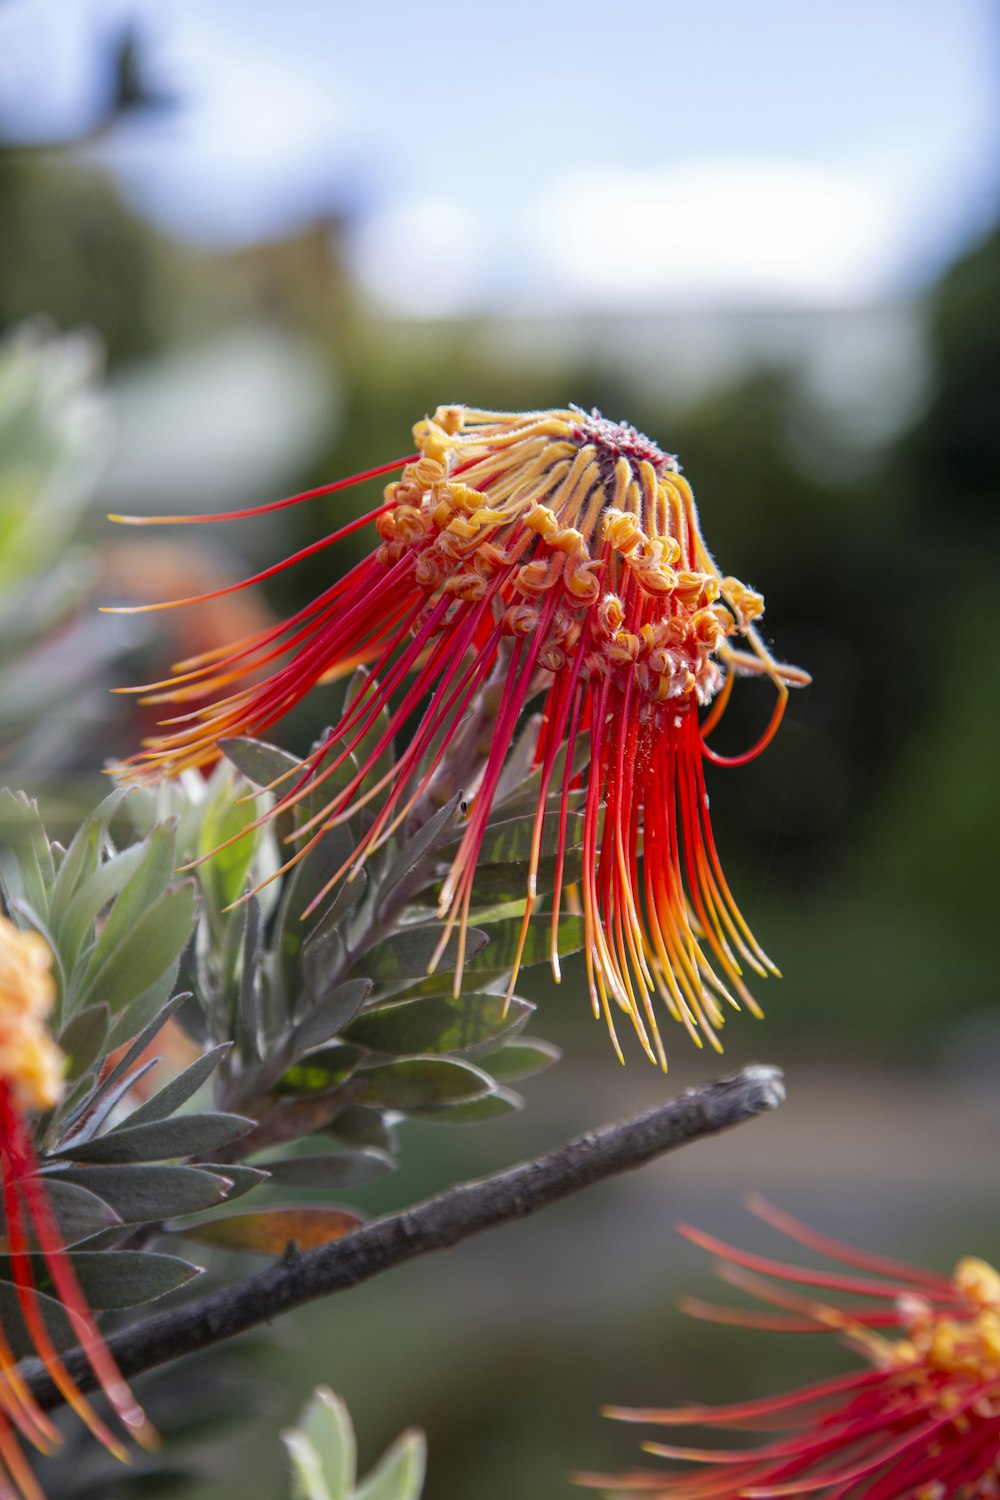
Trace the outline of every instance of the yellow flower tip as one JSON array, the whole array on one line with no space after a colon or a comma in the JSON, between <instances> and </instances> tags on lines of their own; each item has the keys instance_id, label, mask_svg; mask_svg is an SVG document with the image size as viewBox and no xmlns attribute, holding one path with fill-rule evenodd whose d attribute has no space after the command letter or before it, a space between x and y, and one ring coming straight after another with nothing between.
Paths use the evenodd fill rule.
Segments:
<instances>
[{"instance_id":1,"label":"yellow flower tip","mask_svg":"<svg viewBox=\"0 0 1000 1500\"><path fill-rule=\"evenodd\" d=\"M0 915L0 1080L10 1091L19 1109L40 1111L52 1108L61 1100L64 1087L65 1059L45 1025L57 993L52 971L53 956L45 940L35 932L19 930L10 920Z\"/></svg>"},{"instance_id":2,"label":"yellow flower tip","mask_svg":"<svg viewBox=\"0 0 1000 1500\"><path fill-rule=\"evenodd\" d=\"M982 1259L967 1256L960 1259L956 1266L953 1279L956 1289L969 1300L985 1307L1000 1309L1000 1276L994 1268Z\"/></svg>"}]
</instances>

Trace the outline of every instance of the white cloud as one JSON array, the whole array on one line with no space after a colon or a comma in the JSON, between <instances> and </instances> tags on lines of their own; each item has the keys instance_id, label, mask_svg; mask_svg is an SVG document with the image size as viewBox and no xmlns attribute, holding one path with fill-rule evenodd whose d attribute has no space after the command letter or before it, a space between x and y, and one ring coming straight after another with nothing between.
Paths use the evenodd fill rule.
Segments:
<instances>
[{"instance_id":1,"label":"white cloud","mask_svg":"<svg viewBox=\"0 0 1000 1500\"><path fill-rule=\"evenodd\" d=\"M422 195L390 203L355 226L349 249L355 270L371 294L384 305L405 317L449 317L483 305L491 296L486 229L471 209L451 197Z\"/></svg>"},{"instance_id":2,"label":"white cloud","mask_svg":"<svg viewBox=\"0 0 1000 1500\"><path fill-rule=\"evenodd\" d=\"M569 301L616 306L641 305L669 300L796 301L826 304L865 298L883 292L899 250L895 227L880 198L861 178L796 164L738 159L688 163L658 172L578 174L556 183L535 208L533 240L545 278Z\"/></svg>"},{"instance_id":3,"label":"white cloud","mask_svg":"<svg viewBox=\"0 0 1000 1500\"><path fill-rule=\"evenodd\" d=\"M782 162L738 160L691 161L663 170L575 172L556 177L541 188L535 179L520 198L508 188L499 213L494 195L476 192L476 184L390 203L359 226L352 240L354 269L380 302L403 316L446 316L479 311L538 312L641 309L703 303L833 306L876 299L892 287L906 233L889 201L862 175Z\"/></svg>"}]
</instances>

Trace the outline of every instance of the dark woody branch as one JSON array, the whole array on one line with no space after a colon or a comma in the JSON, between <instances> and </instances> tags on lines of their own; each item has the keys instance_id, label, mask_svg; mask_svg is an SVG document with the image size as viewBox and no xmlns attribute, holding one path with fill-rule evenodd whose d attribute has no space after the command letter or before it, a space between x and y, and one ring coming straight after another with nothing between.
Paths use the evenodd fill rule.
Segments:
<instances>
[{"instance_id":1,"label":"dark woody branch","mask_svg":"<svg viewBox=\"0 0 1000 1500\"><path fill-rule=\"evenodd\" d=\"M777 1107L785 1097L783 1075L775 1066L753 1065L733 1076L702 1085L636 1117L588 1133L548 1153L505 1172L449 1190L413 1208L376 1221L331 1244L301 1255L291 1248L284 1260L232 1287L213 1292L185 1306L146 1318L109 1339L110 1351L126 1378L231 1337L321 1296L344 1290L420 1255L450 1247L478 1232L533 1214L561 1198L709 1135L713 1135ZM62 1399L38 1361L26 1361L22 1370L42 1407L57 1406ZM79 1350L65 1359L75 1381L83 1388L93 1385L90 1369Z\"/></svg>"}]
</instances>

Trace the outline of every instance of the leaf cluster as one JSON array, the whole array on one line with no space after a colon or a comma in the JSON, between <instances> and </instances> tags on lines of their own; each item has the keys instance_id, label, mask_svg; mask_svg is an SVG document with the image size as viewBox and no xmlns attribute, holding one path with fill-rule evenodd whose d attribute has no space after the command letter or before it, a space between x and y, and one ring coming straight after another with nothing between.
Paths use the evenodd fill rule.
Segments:
<instances>
[{"instance_id":1,"label":"leaf cluster","mask_svg":"<svg viewBox=\"0 0 1000 1500\"><path fill-rule=\"evenodd\" d=\"M185 979L197 998L205 1045L234 1043L218 1070L223 1106L258 1120L257 1128L234 1145L241 1158L311 1138L311 1153L260 1157L277 1185L328 1192L356 1185L394 1166L397 1122L409 1118L461 1124L496 1118L522 1106L510 1083L554 1062L555 1048L522 1035L535 1007L506 988L520 933L533 818L522 776L500 800L484 841L481 871L484 894L466 934L462 993L454 995L459 946L431 904L461 836L466 807L455 795L412 830L403 827L361 866L351 860L369 818L362 783L352 816L324 827L323 812L334 791L355 776L363 746L277 820L272 831L267 808L275 787L286 789L305 779L309 764L258 740L236 739L223 743L229 765L217 769L202 798L200 818L184 832L206 898L198 938L189 953ZM210 1234L214 1241L269 1249L275 1234L256 1215L239 1229L231 1219ZM543 917L530 925L523 963L547 960L552 937ZM572 951L583 940L579 918L567 916L559 924L560 951ZM383 750L367 775L376 780L391 764L391 750ZM542 887L554 833L546 827ZM305 842L306 851L278 875L273 873ZM294 1209L300 1232L308 1235L301 1207ZM244 779L241 797L234 767Z\"/></svg>"},{"instance_id":2,"label":"leaf cluster","mask_svg":"<svg viewBox=\"0 0 1000 1500\"><path fill-rule=\"evenodd\" d=\"M292 1500L421 1500L426 1462L426 1444L423 1433L414 1428L402 1434L367 1477L358 1483L356 1473L357 1460L355 1435L348 1410L342 1400L326 1386L317 1387L297 1425L282 1434L292 1469Z\"/></svg>"},{"instance_id":3,"label":"leaf cluster","mask_svg":"<svg viewBox=\"0 0 1000 1500\"><path fill-rule=\"evenodd\" d=\"M67 1084L61 1103L35 1123L35 1150L46 1193L85 1296L95 1310L129 1307L163 1295L199 1274L186 1260L140 1248L149 1228L168 1218L204 1210L239 1195L263 1179L264 1173L247 1167L214 1164L211 1156L251 1128L252 1120L191 1103L221 1061L224 1048L206 1052L136 1105L156 1058L152 1051L185 997L175 993L179 963L195 924L196 896L193 881L176 881L176 821L157 824L145 838L119 849L110 829L125 793L115 791L86 819L67 849L47 838L34 805L24 796L0 792L4 820L15 832L9 846L0 851L0 891L12 921L42 933L52 950L59 993L51 1025L66 1058ZM0 1256L0 1321L15 1350L32 1348L22 1329L9 1257ZM32 1272L54 1331L67 1343L75 1342L52 1288L44 1260L38 1254Z\"/></svg>"},{"instance_id":4,"label":"leaf cluster","mask_svg":"<svg viewBox=\"0 0 1000 1500\"><path fill-rule=\"evenodd\" d=\"M359 1215L329 1198L394 1168L401 1120L472 1123L503 1116L524 1103L509 1085L555 1061L555 1048L523 1034L535 1008L507 985L521 931L539 778L524 747L500 791L482 847L477 902L462 943L435 911L436 892L460 842L468 809L458 794L398 830L359 866L353 855L373 816L365 789L391 771L393 750L380 723L352 753L344 753L319 786L273 817L274 788L306 782L309 764L259 740L233 739L209 781L194 776L150 792L116 790L86 819L66 849L49 840L29 799L5 791L0 816L17 834L0 858L0 886L12 919L43 934L52 949L59 989L52 1027L67 1058L66 1096L36 1128L39 1168L84 1291L94 1309L131 1306L179 1286L197 1272L185 1259L144 1248L157 1232L270 1255L327 1242L357 1227ZM214 1212L268 1177L291 1198L247 1213ZM530 920L522 962L547 960L553 939L549 917ZM179 1049L186 1064L150 1095L148 1076L159 1048ZM543 829L539 890L553 882L558 821L553 810ZM330 796L357 776L359 763L367 767L348 816L335 821L325 812ZM0 1256L0 1319L17 1329L18 1316L8 1263ZM560 953L582 942L580 918L565 916L556 933ZM573 811L569 833L571 867L580 831ZM35 1268L41 1293L50 1290L42 1257ZM67 1336L54 1298L50 1316ZM464 943L461 993L455 975Z\"/></svg>"}]
</instances>

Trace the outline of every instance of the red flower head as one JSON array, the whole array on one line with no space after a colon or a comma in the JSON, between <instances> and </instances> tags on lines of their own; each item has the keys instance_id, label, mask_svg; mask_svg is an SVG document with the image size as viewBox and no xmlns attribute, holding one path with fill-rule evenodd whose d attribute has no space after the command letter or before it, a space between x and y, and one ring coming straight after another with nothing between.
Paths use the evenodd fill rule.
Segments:
<instances>
[{"instance_id":1,"label":"red flower head","mask_svg":"<svg viewBox=\"0 0 1000 1500\"><path fill-rule=\"evenodd\" d=\"M1000 1495L1000 1276L982 1260L963 1257L951 1278L853 1249L807 1227L755 1197L750 1208L793 1240L863 1274L799 1267L744 1252L686 1225L679 1232L722 1259L719 1275L781 1311L774 1313L688 1302L687 1311L713 1320L755 1328L832 1332L866 1359L864 1368L793 1392L722 1407L690 1406L667 1410L608 1409L607 1415L631 1422L788 1432L785 1436L747 1448L717 1450L647 1442L646 1452L699 1464L698 1469L677 1473L638 1471L619 1476L579 1476L580 1481L620 1497L638 1492L665 1500L757 1500L815 1495L823 1500L996 1500Z\"/></svg>"},{"instance_id":2,"label":"red flower head","mask_svg":"<svg viewBox=\"0 0 1000 1500\"><path fill-rule=\"evenodd\" d=\"M0 915L0 1163L7 1252L21 1318L35 1350L61 1395L110 1451L124 1459L126 1452L77 1387L54 1346L36 1286L37 1261L30 1252L37 1247L51 1286L46 1295L58 1298L99 1383L120 1420L139 1441L149 1441L153 1434L107 1350L66 1255L38 1168L26 1117L30 1112L52 1109L62 1096L63 1058L44 1024L55 998L51 952L39 934L20 930ZM41 1500L41 1492L19 1448L17 1432L44 1452L53 1448L59 1434L34 1400L18 1371L16 1360L0 1327L0 1494Z\"/></svg>"},{"instance_id":3,"label":"red flower head","mask_svg":"<svg viewBox=\"0 0 1000 1500\"><path fill-rule=\"evenodd\" d=\"M613 1034L612 1005L628 1013L648 1055L666 1065L651 998L657 992L697 1042L716 1042L725 1004L755 1008L742 971L776 972L748 930L726 885L711 834L703 761L726 762L704 742L723 710L736 672L765 673L779 691L775 714L759 746L728 763L741 763L765 747L780 722L789 684L808 679L774 662L753 627L763 599L732 577L721 577L703 542L691 491L674 460L631 427L574 409L507 415L445 406L415 428L418 455L373 473L403 468L378 510L297 554L292 562L371 522L381 540L374 553L282 625L176 667L173 679L149 687L154 701L178 703L220 693L213 705L173 719L128 765L132 777L148 778L207 763L227 736L262 733L316 685L363 661L374 666L366 685L309 760L307 774L280 795L278 809L316 792L365 741L367 761L308 826L314 843L361 799L380 799L379 812L353 859L362 860L404 823L462 787L472 799L463 839L441 891L441 914L464 934L470 910L478 851L519 722L530 704L542 706L532 732L538 796L523 932L527 934L547 817L556 821L557 880L552 915L552 963L558 978L556 937L569 814L584 799L582 906L591 997ZM361 786L418 707L423 718L392 770ZM736 637L746 638L749 654L733 648ZM715 701L704 723L698 711Z\"/></svg>"}]
</instances>

